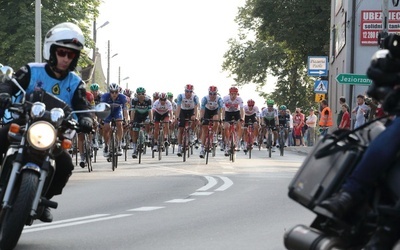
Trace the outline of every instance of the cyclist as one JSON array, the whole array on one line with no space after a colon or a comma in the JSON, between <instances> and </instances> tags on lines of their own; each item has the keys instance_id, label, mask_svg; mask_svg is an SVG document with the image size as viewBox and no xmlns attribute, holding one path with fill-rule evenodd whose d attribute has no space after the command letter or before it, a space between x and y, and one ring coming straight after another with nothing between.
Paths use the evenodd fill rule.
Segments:
<instances>
[{"instance_id":1,"label":"cyclist","mask_svg":"<svg viewBox=\"0 0 400 250\"><path fill-rule=\"evenodd\" d=\"M167 99L167 94L165 93L160 93L159 98L159 99L155 101L152 108L154 120L154 137L155 145L153 145L153 151L158 151L158 141L157 139L159 135L159 131L160 121L166 122L170 121L170 117L172 120L172 106L171 102ZM164 143L166 146L169 145L168 139L169 131L169 124L164 122L163 126L164 132Z\"/></svg>"},{"instance_id":2,"label":"cyclist","mask_svg":"<svg viewBox=\"0 0 400 250\"><path fill-rule=\"evenodd\" d=\"M262 124L266 126L267 129L266 129L263 134L264 140L265 145L266 143L266 137L265 137L267 130L269 126L272 128L273 134L272 146L275 147L277 138L278 138L277 127L279 123L278 118L278 113L277 109L273 107L274 105L274 100L268 98L267 103L267 108L264 109L261 114L261 119Z\"/></svg>"},{"instance_id":3,"label":"cyclist","mask_svg":"<svg viewBox=\"0 0 400 250\"><path fill-rule=\"evenodd\" d=\"M101 121L97 119L96 115L95 118L97 120L98 126L95 127L95 132L99 133L98 134L98 138L93 138L93 147L97 149L102 147L103 142L102 141L103 136L102 129L103 125ZM90 86L90 92L92 93L94 100L95 105L99 104L101 99L101 97L103 94L104 93L100 91L100 87L99 84L95 83L92 83Z\"/></svg>"},{"instance_id":4,"label":"cyclist","mask_svg":"<svg viewBox=\"0 0 400 250\"><path fill-rule=\"evenodd\" d=\"M153 95L152 103L154 103L157 99L158 101L159 97L160 93L158 92L154 92Z\"/></svg>"},{"instance_id":5,"label":"cyclist","mask_svg":"<svg viewBox=\"0 0 400 250\"><path fill-rule=\"evenodd\" d=\"M130 110L131 104L131 98L132 92L129 88L125 88L127 89L123 90L123 94L126 96L127 100L126 107L128 111ZM123 125L123 134L130 132L129 129L129 124L126 122ZM123 135L122 142L122 148L124 148L129 145L129 142L125 142L125 138ZM128 116L129 116L129 112L128 112ZM129 118L128 119L127 121L129 121Z\"/></svg>"},{"instance_id":6,"label":"cyclist","mask_svg":"<svg viewBox=\"0 0 400 250\"><path fill-rule=\"evenodd\" d=\"M140 129L140 125L137 123L145 123L143 122L149 123L152 118L152 111L151 113L152 106L152 102L149 96L146 95L146 90L142 87L138 87L136 90L136 97L133 98L131 102L131 118L133 122L133 125L131 133L133 153L132 154L132 158L137 158L137 145L138 133ZM147 123L146 128L146 132L149 133L149 126Z\"/></svg>"},{"instance_id":7,"label":"cyclist","mask_svg":"<svg viewBox=\"0 0 400 250\"><path fill-rule=\"evenodd\" d=\"M284 140L283 140L285 144L283 145L279 145L279 143L275 146L279 147L282 146L286 147L288 136L289 131L288 130L290 126L290 115L285 111L287 111L287 107L285 105L281 105L279 108L279 112L278 117L279 126L283 126L282 127L284 130Z\"/></svg>"},{"instance_id":8,"label":"cyclist","mask_svg":"<svg viewBox=\"0 0 400 250\"><path fill-rule=\"evenodd\" d=\"M177 154L179 157L182 156L182 137L183 131L185 124L185 119L189 119L192 120L191 129L192 127L192 135L190 136L192 143L194 135L193 135L196 124L196 120L199 102L198 96L193 92L194 88L192 84L187 84L184 89L185 93L178 94L177 101L177 108L175 116L179 118L179 121L177 118L178 126L178 150Z\"/></svg>"},{"instance_id":9,"label":"cyclist","mask_svg":"<svg viewBox=\"0 0 400 250\"><path fill-rule=\"evenodd\" d=\"M200 118L202 122L201 145L200 158L204 158L205 152L204 148L205 144L205 139L208 134L208 129L209 121L206 119L221 120L221 111L223 107L223 102L222 98L218 94L218 88L215 86L210 86L208 89L209 94L203 97L201 101ZM213 139L213 143L216 144L217 142L217 138L218 122L213 122L213 130L214 134Z\"/></svg>"},{"instance_id":10,"label":"cyclist","mask_svg":"<svg viewBox=\"0 0 400 250\"><path fill-rule=\"evenodd\" d=\"M173 93L171 92L167 92L168 100L171 102L172 106L172 115L171 120L175 120L175 115L177 107L177 105L173 98ZM174 133L175 127L176 129L175 123L170 123L170 133L171 143L173 140L175 144L176 142L176 134Z\"/></svg>"},{"instance_id":11,"label":"cyclist","mask_svg":"<svg viewBox=\"0 0 400 250\"><path fill-rule=\"evenodd\" d=\"M79 164L81 168L84 168L85 166L85 155L83 145L84 147L84 143L85 136L84 138L84 133L79 133L78 136L78 150L80 154L80 162ZM88 107L92 109L95 105L93 94L90 92L86 92L86 98L88 105ZM92 124L95 124L95 115L92 116L94 123ZM91 139L92 134L90 134L89 136Z\"/></svg>"},{"instance_id":12,"label":"cyclist","mask_svg":"<svg viewBox=\"0 0 400 250\"><path fill-rule=\"evenodd\" d=\"M229 95L223 97L224 107L222 111L224 119L224 139L225 145L229 145L228 141L230 135L229 126L230 126L229 122L233 120L236 121L244 121L243 99L239 97L238 88L233 86L229 90ZM237 141L235 142L236 150L240 150L238 146L239 138L243 137L242 136L242 125L236 124ZM225 156L229 156L229 148L225 146Z\"/></svg>"},{"instance_id":13,"label":"cyclist","mask_svg":"<svg viewBox=\"0 0 400 250\"><path fill-rule=\"evenodd\" d=\"M247 124L251 121L253 125L253 126L252 140L256 146L257 141L253 139L258 137L259 124L259 120L260 112L258 106L255 106L255 102L252 98L247 101L247 105L243 105L245 106L243 107L245 116L244 120L245 124ZM245 126L244 130L244 134L243 139L244 137L244 143L243 147L245 152L247 151L247 144L248 138L247 129Z\"/></svg>"},{"instance_id":14,"label":"cyclist","mask_svg":"<svg viewBox=\"0 0 400 250\"><path fill-rule=\"evenodd\" d=\"M111 112L109 116L102 121L104 121L103 134L105 142L105 146L103 152L104 157L109 157L109 148L108 144L110 139L111 128L110 123L113 117L116 121L117 133L117 137L118 141L117 150L118 155L122 155L121 143L123 132L123 128L122 123L128 119L128 112L126 108L127 99L124 95L120 93L120 89L119 85L115 83L111 83L109 86L109 92L103 94L101 98L101 102L105 102L109 104L111 108Z\"/></svg>"}]
</instances>

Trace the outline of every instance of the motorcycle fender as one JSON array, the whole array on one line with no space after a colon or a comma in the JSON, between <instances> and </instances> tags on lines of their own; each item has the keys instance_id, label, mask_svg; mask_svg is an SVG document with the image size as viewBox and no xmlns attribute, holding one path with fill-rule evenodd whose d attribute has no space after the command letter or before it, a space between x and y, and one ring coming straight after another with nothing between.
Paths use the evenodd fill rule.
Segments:
<instances>
[{"instance_id":1,"label":"motorcycle fender","mask_svg":"<svg viewBox=\"0 0 400 250\"><path fill-rule=\"evenodd\" d=\"M37 164L30 162L26 163L21 169L21 171L26 170L33 170L39 173L41 172L41 169Z\"/></svg>"}]
</instances>

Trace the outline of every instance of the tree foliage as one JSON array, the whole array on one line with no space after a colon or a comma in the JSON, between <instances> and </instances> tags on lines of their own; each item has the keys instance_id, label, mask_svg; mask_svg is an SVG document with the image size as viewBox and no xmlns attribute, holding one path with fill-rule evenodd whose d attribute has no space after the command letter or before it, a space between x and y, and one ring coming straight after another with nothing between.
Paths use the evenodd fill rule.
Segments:
<instances>
[{"instance_id":1,"label":"tree foliage","mask_svg":"<svg viewBox=\"0 0 400 250\"><path fill-rule=\"evenodd\" d=\"M27 63L35 61L35 1L31 0L25 0L11 1L2 0L0 6L0 36L2 40L0 44L0 63L11 66L16 69ZM78 25L82 30L85 36L86 48L93 48L94 44L92 39L90 38L92 21L98 16L98 8L100 4L100 0L41 0L42 38L43 43L46 32L55 25L62 22L72 22ZM92 63L87 54L82 52L82 56L79 62L80 67L84 67Z\"/></svg>"},{"instance_id":2,"label":"tree foliage","mask_svg":"<svg viewBox=\"0 0 400 250\"><path fill-rule=\"evenodd\" d=\"M230 48L224 55L223 69L229 72L238 86L250 83L256 83L261 96L274 99L276 103L286 105L292 109L296 107L308 107L314 104L313 89L314 82L306 73L307 58L311 55L317 56L328 55L329 47L330 0L313 1L309 0L247 0L245 6L241 7L235 20L240 27L238 38L228 40ZM277 78L276 87L272 93L265 93L260 90L267 84L268 74Z\"/></svg>"}]
</instances>

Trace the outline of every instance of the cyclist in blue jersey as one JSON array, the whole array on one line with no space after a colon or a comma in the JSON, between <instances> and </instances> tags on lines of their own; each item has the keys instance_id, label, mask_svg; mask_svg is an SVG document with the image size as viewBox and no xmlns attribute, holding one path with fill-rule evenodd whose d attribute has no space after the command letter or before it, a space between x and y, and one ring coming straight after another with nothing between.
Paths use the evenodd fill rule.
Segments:
<instances>
[{"instance_id":1,"label":"cyclist in blue jersey","mask_svg":"<svg viewBox=\"0 0 400 250\"><path fill-rule=\"evenodd\" d=\"M103 152L104 157L109 157L109 148L108 143L109 143L111 128L110 123L113 117L116 121L118 144L117 149L118 151L118 155L122 155L121 143L123 134L123 121L127 121L128 119L127 100L126 96L120 93L120 89L119 85L115 83L111 83L109 87L109 92L103 94L101 98L101 102L105 102L109 104L111 108L111 112L109 116L103 120L104 122L103 133L105 144Z\"/></svg>"}]
</instances>

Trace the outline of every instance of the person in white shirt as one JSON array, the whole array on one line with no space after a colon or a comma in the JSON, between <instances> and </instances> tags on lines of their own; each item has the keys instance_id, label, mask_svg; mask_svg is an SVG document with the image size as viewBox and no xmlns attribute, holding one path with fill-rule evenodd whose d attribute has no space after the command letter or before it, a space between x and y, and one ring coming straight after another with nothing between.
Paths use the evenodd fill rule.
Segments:
<instances>
[{"instance_id":1,"label":"person in white shirt","mask_svg":"<svg viewBox=\"0 0 400 250\"><path fill-rule=\"evenodd\" d=\"M254 139L258 137L259 127L259 122L260 112L258 106L255 106L255 102L252 98L247 101L247 105L244 105L243 110L244 108L245 117L244 121L245 125L243 133L244 133L243 139L244 141L244 146L243 144L244 152L248 151L247 150L247 146L248 138L247 127L250 122L250 120L253 126L252 140L257 146L257 141L258 140Z\"/></svg>"},{"instance_id":2,"label":"person in white shirt","mask_svg":"<svg viewBox=\"0 0 400 250\"><path fill-rule=\"evenodd\" d=\"M357 103L358 105L353 109L352 113L356 115L356 120L354 125L354 129L358 128L366 122L370 109L365 103L365 99L364 95L358 95L357 98Z\"/></svg>"},{"instance_id":3,"label":"person in white shirt","mask_svg":"<svg viewBox=\"0 0 400 250\"><path fill-rule=\"evenodd\" d=\"M198 112L199 99L197 95L193 93L194 89L194 86L188 83L185 87L185 93L178 94L177 101L177 108L175 116L177 118L176 122L178 122L178 150L177 154L180 158L182 155L182 137L183 131L185 124L185 119L190 119L192 122L191 126L192 132L190 140L192 143L194 140L194 132L198 122L197 118L198 116L197 112Z\"/></svg>"},{"instance_id":4,"label":"person in white shirt","mask_svg":"<svg viewBox=\"0 0 400 250\"><path fill-rule=\"evenodd\" d=\"M169 123L168 123L173 116L172 114L172 110L173 110L171 102L167 99L167 95L166 93L163 93L159 94L159 99L156 100L153 104L152 109L154 121L154 140L153 151L158 151L158 139L160 128L160 121L165 122L161 125L163 126L164 134L164 142L165 146L169 145L168 137L169 133Z\"/></svg>"},{"instance_id":5,"label":"person in white shirt","mask_svg":"<svg viewBox=\"0 0 400 250\"><path fill-rule=\"evenodd\" d=\"M223 97L224 106L223 110L224 124L224 139L225 145L229 145L229 141L230 133L229 131L230 121L244 121L244 117L243 102L242 98L237 95L239 95L237 87L231 87L229 90L229 95ZM235 144L235 148L238 152L241 149L238 147L240 138L242 137L242 125L237 123L235 126L236 130L237 136ZM229 147L225 146L225 157L230 155L229 151Z\"/></svg>"},{"instance_id":6,"label":"person in white shirt","mask_svg":"<svg viewBox=\"0 0 400 250\"><path fill-rule=\"evenodd\" d=\"M204 158L205 153L205 149L206 138L208 131L209 120L221 120L221 111L223 107L223 102L222 98L218 94L218 88L215 86L211 86L208 88L209 94L203 97L201 101L200 114L200 118L202 122L201 145L200 158ZM213 121L213 139L212 143L215 144L217 143L217 134L219 122Z\"/></svg>"},{"instance_id":7,"label":"person in white shirt","mask_svg":"<svg viewBox=\"0 0 400 250\"><path fill-rule=\"evenodd\" d=\"M314 146L315 142L315 131L317 123L317 117L314 113L314 109L310 107L309 112L309 116L306 117L306 125L308 126L307 133L307 146Z\"/></svg>"}]
</instances>

